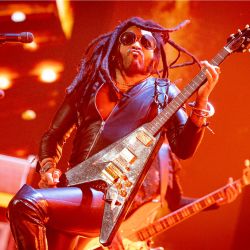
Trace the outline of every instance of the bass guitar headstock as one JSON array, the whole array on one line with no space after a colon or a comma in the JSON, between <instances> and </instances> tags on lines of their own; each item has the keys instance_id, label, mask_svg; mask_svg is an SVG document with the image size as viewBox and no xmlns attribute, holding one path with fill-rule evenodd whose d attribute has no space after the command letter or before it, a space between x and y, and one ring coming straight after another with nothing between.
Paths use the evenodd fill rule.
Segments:
<instances>
[{"instance_id":1,"label":"bass guitar headstock","mask_svg":"<svg viewBox=\"0 0 250 250\"><path fill-rule=\"evenodd\" d=\"M245 160L245 168L243 170L243 174L242 178L244 186L245 185L249 185L250 183L250 160L246 159L248 160Z\"/></svg>"},{"instance_id":2,"label":"bass guitar headstock","mask_svg":"<svg viewBox=\"0 0 250 250\"><path fill-rule=\"evenodd\" d=\"M237 33L230 35L230 36L227 40L228 42L226 46L225 47L230 53L237 52L250 52L250 29L249 25L246 25L244 29L242 30L239 29Z\"/></svg>"}]
</instances>

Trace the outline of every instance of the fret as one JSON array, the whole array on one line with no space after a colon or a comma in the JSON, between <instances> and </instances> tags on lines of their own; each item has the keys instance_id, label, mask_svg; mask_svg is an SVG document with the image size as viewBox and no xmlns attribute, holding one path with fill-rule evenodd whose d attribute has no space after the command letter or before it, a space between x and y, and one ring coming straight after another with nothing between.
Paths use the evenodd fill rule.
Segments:
<instances>
[{"instance_id":1,"label":"fret","mask_svg":"<svg viewBox=\"0 0 250 250\"><path fill-rule=\"evenodd\" d=\"M138 234L138 238L142 241L143 241L148 238L152 236L150 235L149 235L147 231L145 229L140 231L136 234Z\"/></svg>"},{"instance_id":2,"label":"fret","mask_svg":"<svg viewBox=\"0 0 250 250\"><path fill-rule=\"evenodd\" d=\"M189 93L188 88L185 87L182 92L181 92L184 97L187 98L185 97L190 95L190 91Z\"/></svg>"},{"instance_id":3,"label":"fret","mask_svg":"<svg viewBox=\"0 0 250 250\"><path fill-rule=\"evenodd\" d=\"M194 91L193 92L196 90L198 83L196 80L197 76L196 76L190 84L190 85L193 89Z\"/></svg>"},{"instance_id":4,"label":"fret","mask_svg":"<svg viewBox=\"0 0 250 250\"><path fill-rule=\"evenodd\" d=\"M212 196L216 199L214 200L216 200L220 199L220 195L217 193Z\"/></svg>"},{"instance_id":5,"label":"fret","mask_svg":"<svg viewBox=\"0 0 250 250\"><path fill-rule=\"evenodd\" d=\"M156 223L158 224L153 225L153 227L156 233L157 232L158 233L159 232L163 229L160 223Z\"/></svg>"},{"instance_id":6,"label":"fret","mask_svg":"<svg viewBox=\"0 0 250 250\"><path fill-rule=\"evenodd\" d=\"M194 91L193 88L189 85L185 88L190 90L188 90L190 94L191 97L191 93Z\"/></svg>"},{"instance_id":7,"label":"fret","mask_svg":"<svg viewBox=\"0 0 250 250\"><path fill-rule=\"evenodd\" d=\"M172 109L172 107L174 104L174 99L171 104L170 106L169 104L168 110L172 113L174 113L175 109Z\"/></svg>"},{"instance_id":8,"label":"fret","mask_svg":"<svg viewBox=\"0 0 250 250\"><path fill-rule=\"evenodd\" d=\"M195 210L194 210L192 205L191 205L186 208L190 211L190 215L191 214L195 213Z\"/></svg>"},{"instance_id":9,"label":"fret","mask_svg":"<svg viewBox=\"0 0 250 250\"><path fill-rule=\"evenodd\" d=\"M213 197L208 196L210 197L207 197L206 201L208 205L209 205L214 202L212 198Z\"/></svg>"},{"instance_id":10,"label":"fret","mask_svg":"<svg viewBox=\"0 0 250 250\"><path fill-rule=\"evenodd\" d=\"M212 196L208 196L208 198L207 198L210 202L210 204L212 204L216 202L215 198Z\"/></svg>"},{"instance_id":11,"label":"fret","mask_svg":"<svg viewBox=\"0 0 250 250\"><path fill-rule=\"evenodd\" d=\"M170 225L175 223L174 217L172 216L173 217L169 217L167 220L169 224Z\"/></svg>"},{"instance_id":12,"label":"fret","mask_svg":"<svg viewBox=\"0 0 250 250\"><path fill-rule=\"evenodd\" d=\"M178 214L176 213L174 213L173 216L174 223L177 223L179 221Z\"/></svg>"},{"instance_id":13,"label":"fret","mask_svg":"<svg viewBox=\"0 0 250 250\"><path fill-rule=\"evenodd\" d=\"M215 65L217 65L220 60L224 58L223 55L219 54L215 57L215 58L210 61Z\"/></svg>"},{"instance_id":14,"label":"fret","mask_svg":"<svg viewBox=\"0 0 250 250\"><path fill-rule=\"evenodd\" d=\"M206 207L207 203L206 202L206 198L205 200L201 200L199 204L200 204L202 208Z\"/></svg>"},{"instance_id":15,"label":"fret","mask_svg":"<svg viewBox=\"0 0 250 250\"><path fill-rule=\"evenodd\" d=\"M175 100L178 101L179 99L179 103L178 104L183 102L183 99L181 97L181 92L180 94L176 96ZM177 105L176 104L176 106L177 106Z\"/></svg>"},{"instance_id":16,"label":"fret","mask_svg":"<svg viewBox=\"0 0 250 250\"><path fill-rule=\"evenodd\" d=\"M153 235L158 232L156 231L154 226L152 224L152 227L149 227L148 231L150 235Z\"/></svg>"},{"instance_id":17,"label":"fret","mask_svg":"<svg viewBox=\"0 0 250 250\"><path fill-rule=\"evenodd\" d=\"M195 212L196 212L200 210L198 204L196 202L193 206Z\"/></svg>"},{"instance_id":18,"label":"fret","mask_svg":"<svg viewBox=\"0 0 250 250\"><path fill-rule=\"evenodd\" d=\"M167 220L160 220L159 223L161 224L162 228L166 228L170 225L169 224Z\"/></svg>"},{"instance_id":19,"label":"fret","mask_svg":"<svg viewBox=\"0 0 250 250\"><path fill-rule=\"evenodd\" d=\"M180 211L178 214L177 212L178 218L178 220L182 220L183 219L183 215Z\"/></svg>"},{"instance_id":20,"label":"fret","mask_svg":"<svg viewBox=\"0 0 250 250\"><path fill-rule=\"evenodd\" d=\"M226 56L230 54L225 48L225 46L211 61L213 65L219 65L226 57Z\"/></svg>"},{"instance_id":21,"label":"fret","mask_svg":"<svg viewBox=\"0 0 250 250\"><path fill-rule=\"evenodd\" d=\"M190 211L188 209L184 208L183 209L182 213L184 216L185 217L190 215Z\"/></svg>"},{"instance_id":22,"label":"fret","mask_svg":"<svg viewBox=\"0 0 250 250\"><path fill-rule=\"evenodd\" d=\"M195 76L201 81L205 80L205 79L204 75L198 74L200 75Z\"/></svg>"}]
</instances>

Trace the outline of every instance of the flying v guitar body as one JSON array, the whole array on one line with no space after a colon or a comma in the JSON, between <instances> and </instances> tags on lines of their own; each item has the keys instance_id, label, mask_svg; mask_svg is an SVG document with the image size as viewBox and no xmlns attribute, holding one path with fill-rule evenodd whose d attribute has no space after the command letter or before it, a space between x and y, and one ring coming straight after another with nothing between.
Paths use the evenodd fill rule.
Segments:
<instances>
[{"instance_id":1,"label":"flying v guitar body","mask_svg":"<svg viewBox=\"0 0 250 250\"><path fill-rule=\"evenodd\" d=\"M160 133L155 137L143 126L142 126L123 138L107 147L83 162L77 165L65 173L67 186L71 186L98 181L101 181L105 183L107 187L102 225L100 238L100 242L104 245L109 245L116 232L123 220L129 207L141 184L160 145Z\"/></svg>"}]
</instances>

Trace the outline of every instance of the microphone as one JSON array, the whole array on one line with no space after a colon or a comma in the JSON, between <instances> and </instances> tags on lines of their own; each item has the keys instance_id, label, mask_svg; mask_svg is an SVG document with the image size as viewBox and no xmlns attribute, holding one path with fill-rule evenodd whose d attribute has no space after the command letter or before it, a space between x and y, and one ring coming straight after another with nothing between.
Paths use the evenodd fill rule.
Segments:
<instances>
[{"instance_id":1,"label":"microphone","mask_svg":"<svg viewBox=\"0 0 250 250\"><path fill-rule=\"evenodd\" d=\"M34 39L34 37L32 33L28 32L24 32L20 33L6 33L0 34L0 43L9 42L16 42L27 43L31 43Z\"/></svg>"},{"instance_id":2,"label":"microphone","mask_svg":"<svg viewBox=\"0 0 250 250\"><path fill-rule=\"evenodd\" d=\"M1 88L0 90L0 99L4 98L5 97L5 93Z\"/></svg>"}]
</instances>

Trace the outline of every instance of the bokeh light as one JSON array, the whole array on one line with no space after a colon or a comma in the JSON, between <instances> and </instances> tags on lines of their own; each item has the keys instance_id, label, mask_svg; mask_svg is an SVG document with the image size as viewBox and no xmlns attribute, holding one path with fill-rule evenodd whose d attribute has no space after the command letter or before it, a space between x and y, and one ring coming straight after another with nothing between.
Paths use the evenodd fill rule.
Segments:
<instances>
[{"instance_id":1,"label":"bokeh light","mask_svg":"<svg viewBox=\"0 0 250 250\"><path fill-rule=\"evenodd\" d=\"M26 20L26 16L24 12L20 11L18 11L14 12L11 16L11 20L14 22L22 22Z\"/></svg>"}]
</instances>

